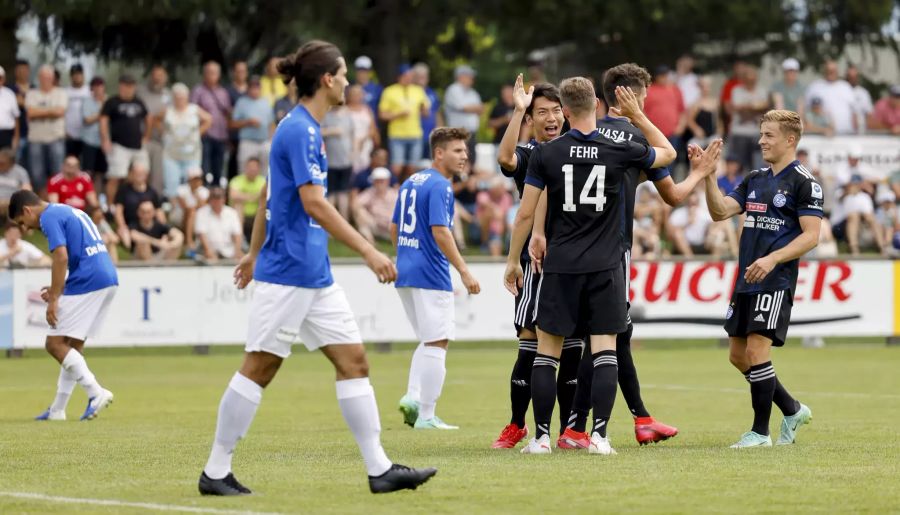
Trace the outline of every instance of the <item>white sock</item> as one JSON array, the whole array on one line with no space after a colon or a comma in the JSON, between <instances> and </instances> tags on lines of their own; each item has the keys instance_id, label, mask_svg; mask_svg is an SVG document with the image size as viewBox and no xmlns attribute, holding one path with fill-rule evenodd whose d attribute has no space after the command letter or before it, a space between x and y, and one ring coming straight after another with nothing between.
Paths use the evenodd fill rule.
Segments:
<instances>
[{"instance_id":1,"label":"white sock","mask_svg":"<svg viewBox=\"0 0 900 515\"><path fill-rule=\"evenodd\" d=\"M74 349L70 349L62 362L62 366L69 374L86 392L89 398L96 397L101 393L102 389L95 377L88 367L84 358L81 353Z\"/></svg>"},{"instance_id":2,"label":"white sock","mask_svg":"<svg viewBox=\"0 0 900 515\"><path fill-rule=\"evenodd\" d=\"M435 415L435 409L438 398L440 397L446 373L445 363L446 359L446 349L434 346L424 346L421 380L421 396L419 414L419 418L425 420L432 419Z\"/></svg>"},{"instance_id":3,"label":"white sock","mask_svg":"<svg viewBox=\"0 0 900 515\"><path fill-rule=\"evenodd\" d=\"M204 470L207 476L213 479L222 479L231 471L231 464L233 452L239 440L245 436L254 418L262 396L263 388L251 380L236 372L224 393L219 406L215 438L209 458Z\"/></svg>"},{"instance_id":4,"label":"white sock","mask_svg":"<svg viewBox=\"0 0 900 515\"><path fill-rule=\"evenodd\" d=\"M421 375L425 345L420 343L416 348L413 354L410 365L408 385L407 397L419 403L421 395Z\"/></svg>"},{"instance_id":5,"label":"white sock","mask_svg":"<svg viewBox=\"0 0 900 515\"><path fill-rule=\"evenodd\" d=\"M73 375L68 372L64 367L60 367L60 372L58 380L58 387L55 399L54 400L50 407L50 412L58 412L65 411L69 400L76 384L76 381Z\"/></svg>"},{"instance_id":6,"label":"white sock","mask_svg":"<svg viewBox=\"0 0 900 515\"><path fill-rule=\"evenodd\" d=\"M362 454L369 476L380 476L391 467L392 463L383 450L379 435L381 429L378 410L373 388L367 378L340 380L336 382L336 390L338 402L343 416L353 435Z\"/></svg>"}]
</instances>

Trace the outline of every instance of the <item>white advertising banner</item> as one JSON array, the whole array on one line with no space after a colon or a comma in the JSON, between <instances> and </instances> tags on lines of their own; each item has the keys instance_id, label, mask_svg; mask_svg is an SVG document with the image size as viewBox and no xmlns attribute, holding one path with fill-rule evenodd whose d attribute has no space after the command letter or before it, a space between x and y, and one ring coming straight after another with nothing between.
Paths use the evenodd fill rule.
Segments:
<instances>
[{"instance_id":1,"label":"white advertising banner","mask_svg":"<svg viewBox=\"0 0 900 515\"><path fill-rule=\"evenodd\" d=\"M850 149L858 149L861 153L861 162L866 164L873 175L880 178L887 178L894 172L900 170L900 137L887 135L847 136L843 135L829 138L824 136L812 135L804 135L801 140L799 148L808 150L810 157L810 163L819 168L826 174L835 169L835 165L846 162Z\"/></svg>"},{"instance_id":2,"label":"white advertising banner","mask_svg":"<svg viewBox=\"0 0 900 515\"><path fill-rule=\"evenodd\" d=\"M182 345L242 343L247 333L249 301L254 290L239 291L233 287L230 267L163 267L119 269L120 285L99 337L92 344L100 346ZM820 335L887 336L895 334L894 265L891 261L811 261L801 266L789 335ZM646 338L724 337L722 325L737 268L735 263L711 262L634 262L630 285L636 336ZM334 265L335 280L345 289L366 342L415 340L394 287L378 284L371 272L362 265ZM469 297L455 277L457 340L513 340L513 298L502 286L503 263L475 263L470 268L481 283L482 294ZM13 272L12 305L12 347L41 348L46 334L45 305L40 299L40 288L49 282L49 270L17 270Z\"/></svg>"}]
</instances>

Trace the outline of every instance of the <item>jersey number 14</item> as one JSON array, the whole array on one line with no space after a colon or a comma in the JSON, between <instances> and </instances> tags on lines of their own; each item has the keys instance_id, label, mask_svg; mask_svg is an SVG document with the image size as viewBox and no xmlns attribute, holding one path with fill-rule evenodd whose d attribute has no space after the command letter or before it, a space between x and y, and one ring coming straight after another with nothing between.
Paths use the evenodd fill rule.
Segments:
<instances>
[{"instance_id":1,"label":"jersey number 14","mask_svg":"<svg viewBox=\"0 0 900 515\"><path fill-rule=\"evenodd\" d=\"M604 187L606 175L606 167L602 165L594 165L581 191L578 202L582 205L594 205L595 211L599 212L603 211L606 201L606 197L604 194ZM566 164L561 167L564 174L564 185L565 201L563 205L563 210L569 212L574 212L578 208L574 201L574 165L570 164Z\"/></svg>"}]
</instances>

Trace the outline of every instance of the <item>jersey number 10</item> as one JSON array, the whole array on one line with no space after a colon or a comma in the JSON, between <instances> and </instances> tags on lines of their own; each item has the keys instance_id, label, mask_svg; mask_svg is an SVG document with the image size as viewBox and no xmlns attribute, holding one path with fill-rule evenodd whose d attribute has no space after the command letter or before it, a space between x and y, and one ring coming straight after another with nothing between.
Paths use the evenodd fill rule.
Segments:
<instances>
[{"instance_id":1,"label":"jersey number 10","mask_svg":"<svg viewBox=\"0 0 900 515\"><path fill-rule=\"evenodd\" d=\"M602 165L594 165L583 187L579 197L579 203L582 205L594 205L597 212L603 211L606 202L606 198L604 194L604 189L606 174L606 167ZM573 212L577 210L577 206L574 201L574 165L570 164L566 164L561 167L564 174L565 203L563 205L563 210L567 212Z\"/></svg>"}]
</instances>

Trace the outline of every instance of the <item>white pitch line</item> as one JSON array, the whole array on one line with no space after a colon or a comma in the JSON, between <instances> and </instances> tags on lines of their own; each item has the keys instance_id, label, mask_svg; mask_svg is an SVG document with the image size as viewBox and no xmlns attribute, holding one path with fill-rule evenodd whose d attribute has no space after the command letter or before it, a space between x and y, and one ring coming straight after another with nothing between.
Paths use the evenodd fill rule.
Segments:
<instances>
[{"instance_id":1,"label":"white pitch line","mask_svg":"<svg viewBox=\"0 0 900 515\"><path fill-rule=\"evenodd\" d=\"M806 391L798 391L792 392L798 395L857 399L900 399L900 394L888 394L849 392L828 392ZM748 389L703 387L695 386L673 385L641 384L641 388L677 391L691 391L706 392L729 393L746 393Z\"/></svg>"},{"instance_id":2,"label":"white pitch line","mask_svg":"<svg viewBox=\"0 0 900 515\"><path fill-rule=\"evenodd\" d=\"M128 507L164 512L174 512L201 513L223 515L278 515L272 513L232 510L163 504L125 501L109 499L76 498L70 497L55 496L38 493L22 492L8 492L0 491L0 497L6 497L41 501L54 503L73 504L85 504L99 506Z\"/></svg>"}]
</instances>

